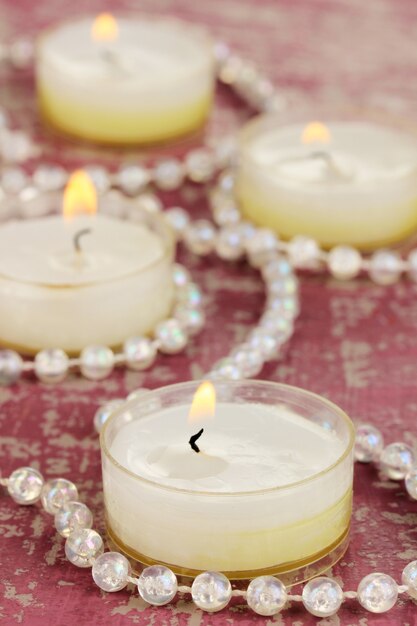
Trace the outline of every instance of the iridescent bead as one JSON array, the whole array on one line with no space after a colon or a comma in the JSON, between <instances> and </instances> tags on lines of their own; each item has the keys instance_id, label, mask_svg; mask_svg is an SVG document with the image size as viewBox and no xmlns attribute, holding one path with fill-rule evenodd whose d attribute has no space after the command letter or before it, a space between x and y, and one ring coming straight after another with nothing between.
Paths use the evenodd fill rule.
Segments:
<instances>
[{"instance_id":1,"label":"iridescent bead","mask_svg":"<svg viewBox=\"0 0 417 626\"><path fill-rule=\"evenodd\" d=\"M217 183L219 189L230 194L234 191L235 183L235 174L233 170L229 169L224 171L219 175Z\"/></svg>"},{"instance_id":2,"label":"iridescent bead","mask_svg":"<svg viewBox=\"0 0 417 626\"><path fill-rule=\"evenodd\" d=\"M396 603L398 596L398 587L395 581L391 576L381 573L371 573L363 578L359 585L357 590L359 603L367 610L374 613L382 613L391 609Z\"/></svg>"},{"instance_id":3,"label":"iridescent bead","mask_svg":"<svg viewBox=\"0 0 417 626\"><path fill-rule=\"evenodd\" d=\"M75 501L69 501L62 506L55 515L54 524L56 529L60 535L66 538L76 529L87 529L91 528L93 521L93 516L89 508L83 503Z\"/></svg>"},{"instance_id":4,"label":"iridescent bead","mask_svg":"<svg viewBox=\"0 0 417 626\"><path fill-rule=\"evenodd\" d=\"M125 193L129 195L134 195L146 188L151 179L149 171L143 167L138 165L128 164L122 166L115 175L115 181L119 188Z\"/></svg>"},{"instance_id":5,"label":"iridescent bead","mask_svg":"<svg viewBox=\"0 0 417 626\"><path fill-rule=\"evenodd\" d=\"M57 383L62 381L66 377L69 366L69 358L63 350L59 349L45 349L36 354L34 362L34 370L37 377L41 382L48 383Z\"/></svg>"},{"instance_id":6,"label":"iridescent bead","mask_svg":"<svg viewBox=\"0 0 417 626\"><path fill-rule=\"evenodd\" d=\"M173 265L172 275L174 284L177 287L183 287L191 282L191 276L188 270L182 265L177 263Z\"/></svg>"},{"instance_id":7,"label":"iridescent bead","mask_svg":"<svg viewBox=\"0 0 417 626\"><path fill-rule=\"evenodd\" d=\"M107 592L116 592L126 587L131 570L129 562L125 556L116 552L107 552L97 557L93 563L92 568L92 576L94 581L99 588Z\"/></svg>"},{"instance_id":8,"label":"iridescent bead","mask_svg":"<svg viewBox=\"0 0 417 626\"><path fill-rule=\"evenodd\" d=\"M242 371L232 357L226 357L217 362L214 366L213 370L217 376L215 377L223 378L227 380L241 380L243 377Z\"/></svg>"},{"instance_id":9,"label":"iridescent bead","mask_svg":"<svg viewBox=\"0 0 417 626\"><path fill-rule=\"evenodd\" d=\"M36 470L30 467L23 467L13 471L8 479L7 488L9 494L16 503L23 505L29 505L34 503L40 498L44 482L42 475Z\"/></svg>"},{"instance_id":10,"label":"iridescent bead","mask_svg":"<svg viewBox=\"0 0 417 626\"><path fill-rule=\"evenodd\" d=\"M417 248L410 252L407 259L408 263L408 274L411 279L415 282L417 282Z\"/></svg>"},{"instance_id":11,"label":"iridescent bead","mask_svg":"<svg viewBox=\"0 0 417 626\"><path fill-rule=\"evenodd\" d=\"M280 612L284 607L287 601L287 592L285 587L281 581L272 576L261 576L251 581L247 589L247 602L249 607L256 613L263 616L271 616Z\"/></svg>"},{"instance_id":12,"label":"iridescent bead","mask_svg":"<svg viewBox=\"0 0 417 626\"><path fill-rule=\"evenodd\" d=\"M44 191L55 191L61 189L65 184L68 178L68 175L65 169L59 166L53 165L40 165L35 170L32 177L34 183L39 190Z\"/></svg>"},{"instance_id":13,"label":"iridescent bead","mask_svg":"<svg viewBox=\"0 0 417 626\"><path fill-rule=\"evenodd\" d=\"M156 185L163 190L174 190L181 186L185 173L182 163L176 159L169 159L159 162L154 169L153 174Z\"/></svg>"},{"instance_id":14,"label":"iridescent bead","mask_svg":"<svg viewBox=\"0 0 417 626\"><path fill-rule=\"evenodd\" d=\"M249 338L249 343L252 348L259 352L259 353L264 359L269 360L276 355L281 344L278 337L266 328L256 328L251 334Z\"/></svg>"},{"instance_id":15,"label":"iridescent bead","mask_svg":"<svg viewBox=\"0 0 417 626\"><path fill-rule=\"evenodd\" d=\"M178 320L172 318L159 323L156 327L155 332L155 338L159 343L159 349L162 353L169 354L175 354L183 350L187 344L187 335Z\"/></svg>"},{"instance_id":16,"label":"iridescent bead","mask_svg":"<svg viewBox=\"0 0 417 626\"><path fill-rule=\"evenodd\" d=\"M17 381L21 375L23 367L23 361L19 354L11 350L0 350L0 385L10 385Z\"/></svg>"},{"instance_id":17,"label":"iridescent bead","mask_svg":"<svg viewBox=\"0 0 417 626\"><path fill-rule=\"evenodd\" d=\"M265 281L269 283L279 279L284 278L291 276L293 272L292 267L289 261L285 257L279 256L263 266L261 270L262 276Z\"/></svg>"},{"instance_id":18,"label":"iridescent bead","mask_svg":"<svg viewBox=\"0 0 417 626\"><path fill-rule=\"evenodd\" d=\"M214 164L212 154L208 151L204 149L197 149L189 152L185 159L185 168L188 176L191 181L200 183L208 181L214 175Z\"/></svg>"},{"instance_id":19,"label":"iridescent bead","mask_svg":"<svg viewBox=\"0 0 417 626\"><path fill-rule=\"evenodd\" d=\"M301 235L297 235L288 244L288 252L290 260L293 266L297 268L301 268L305 269L314 268L320 258L321 251L316 241L312 238Z\"/></svg>"},{"instance_id":20,"label":"iridescent bead","mask_svg":"<svg viewBox=\"0 0 417 626\"><path fill-rule=\"evenodd\" d=\"M230 225L222 228L217 235L215 249L218 256L222 259L232 261L240 259L244 252L244 244L241 230L238 226Z\"/></svg>"},{"instance_id":21,"label":"iridescent bead","mask_svg":"<svg viewBox=\"0 0 417 626\"><path fill-rule=\"evenodd\" d=\"M378 459L383 448L384 442L382 434L378 429L371 425L367 424L360 424L356 430L354 455L355 453L355 459L360 462L367 463L374 461Z\"/></svg>"},{"instance_id":22,"label":"iridescent bead","mask_svg":"<svg viewBox=\"0 0 417 626\"><path fill-rule=\"evenodd\" d=\"M33 60L34 52L34 46L32 40L24 38L20 38L11 43L9 50L9 54L10 60L14 67L18 69L25 69L29 67Z\"/></svg>"},{"instance_id":23,"label":"iridescent bead","mask_svg":"<svg viewBox=\"0 0 417 626\"><path fill-rule=\"evenodd\" d=\"M202 293L199 287L196 283L191 282L178 289L176 294L177 302L182 305L188 307L197 308L201 306L203 298Z\"/></svg>"},{"instance_id":24,"label":"iridescent bead","mask_svg":"<svg viewBox=\"0 0 417 626\"><path fill-rule=\"evenodd\" d=\"M154 362L157 355L157 349L153 342L148 337L133 337L125 340L123 347L123 351L127 367L130 369L139 371L149 368Z\"/></svg>"},{"instance_id":25,"label":"iridescent bead","mask_svg":"<svg viewBox=\"0 0 417 626\"><path fill-rule=\"evenodd\" d=\"M205 611L210 612L214 612L222 610L229 602L231 598L232 592L230 581L222 573L216 572L204 572L196 577L192 584L191 591L192 599L196 606Z\"/></svg>"},{"instance_id":26,"label":"iridescent bead","mask_svg":"<svg viewBox=\"0 0 417 626\"><path fill-rule=\"evenodd\" d=\"M277 279L268 283L267 287L269 295L274 296L284 296L297 294L298 290L298 279L294 276L285 277Z\"/></svg>"},{"instance_id":27,"label":"iridescent bead","mask_svg":"<svg viewBox=\"0 0 417 626\"><path fill-rule=\"evenodd\" d=\"M168 604L176 595L178 586L176 576L171 570L166 567L158 565L154 565L146 568L142 571L137 584L139 593L143 600L154 606L162 606Z\"/></svg>"},{"instance_id":28,"label":"iridescent bead","mask_svg":"<svg viewBox=\"0 0 417 626\"><path fill-rule=\"evenodd\" d=\"M412 499L417 500L417 467L414 466L407 474L405 478L405 485L407 492Z\"/></svg>"},{"instance_id":29,"label":"iridescent bead","mask_svg":"<svg viewBox=\"0 0 417 626\"><path fill-rule=\"evenodd\" d=\"M346 280L354 278L360 273L362 265L362 258L359 252L355 248L348 246L341 245L335 247L328 253L327 262L328 268L331 274L336 278L342 280Z\"/></svg>"},{"instance_id":30,"label":"iridescent bead","mask_svg":"<svg viewBox=\"0 0 417 626\"><path fill-rule=\"evenodd\" d=\"M4 169L1 176L1 185L6 193L17 194L23 189L25 188L28 183L28 177L24 171L17 167L10 167Z\"/></svg>"},{"instance_id":31,"label":"iridescent bead","mask_svg":"<svg viewBox=\"0 0 417 626\"><path fill-rule=\"evenodd\" d=\"M202 256L210 254L213 250L215 243L215 238L216 232L212 223L205 219L201 219L189 224L185 229L183 235L184 241L191 252Z\"/></svg>"},{"instance_id":32,"label":"iridescent bead","mask_svg":"<svg viewBox=\"0 0 417 626\"><path fill-rule=\"evenodd\" d=\"M287 296L280 296L270 295L267 299L267 307L266 312L270 313L274 311L276 316L284 317L289 320L293 320L299 315L300 309L299 299L297 295Z\"/></svg>"},{"instance_id":33,"label":"iridescent bead","mask_svg":"<svg viewBox=\"0 0 417 626\"><path fill-rule=\"evenodd\" d=\"M100 380L108 376L112 372L114 365L114 355L111 349L105 346L90 346L83 349L80 356L80 368L82 375L91 380Z\"/></svg>"},{"instance_id":34,"label":"iridescent bead","mask_svg":"<svg viewBox=\"0 0 417 626\"><path fill-rule=\"evenodd\" d=\"M97 165L88 165L83 169L88 175L92 181L96 189L99 194L103 194L107 192L111 185L111 180L108 171L104 167Z\"/></svg>"},{"instance_id":35,"label":"iridescent bead","mask_svg":"<svg viewBox=\"0 0 417 626\"><path fill-rule=\"evenodd\" d=\"M264 364L264 360L260 351L251 345L243 344L232 351L231 357L237 366L239 371L244 378L251 378L258 375L262 369Z\"/></svg>"},{"instance_id":36,"label":"iridescent bead","mask_svg":"<svg viewBox=\"0 0 417 626\"><path fill-rule=\"evenodd\" d=\"M193 336L199 333L202 329L204 325L205 321L205 316L202 310L194 308L180 306L175 309L175 318L179 321L181 325L185 330L188 336Z\"/></svg>"},{"instance_id":37,"label":"iridescent bead","mask_svg":"<svg viewBox=\"0 0 417 626\"><path fill-rule=\"evenodd\" d=\"M107 402L97 409L96 414L95 412L93 423L94 423L94 427L97 433L100 433L104 425L112 413L120 407L124 403L124 399L115 399Z\"/></svg>"},{"instance_id":38,"label":"iridescent bead","mask_svg":"<svg viewBox=\"0 0 417 626\"><path fill-rule=\"evenodd\" d=\"M95 530L83 528L85 529L76 529L67 537L65 544L65 553L68 560L75 565L83 568L92 566L95 560L103 553L104 549L103 541L100 535Z\"/></svg>"},{"instance_id":39,"label":"iridescent bead","mask_svg":"<svg viewBox=\"0 0 417 626\"><path fill-rule=\"evenodd\" d=\"M217 189L212 192L210 199L212 207L213 218L217 225L222 226L234 225L238 226L240 221L240 212L236 204L234 197L222 190ZM243 234L239 228L242 238L243 240Z\"/></svg>"},{"instance_id":40,"label":"iridescent bead","mask_svg":"<svg viewBox=\"0 0 417 626\"><path fill-rule=\"evenodd\" d=\"M380 467L383 473L392 480L402 480L412 468L415 462L413 450L408 445L401 442L395 442L385 447L380 456Z\"/></svg>"},{"instance_id":41,"label":"iridescent bead","mask_svg":"<svg viewBox=\"0 0 417 626\"><path fill-rule=\"evenodd\" d=\"M171 227L178 236L182 235L182 234L188 225L190 221L188 213L184 209L180 207L171 207L165 211L163 215L166 221Z\"/></svg>"},{"instance_id":42,"label":"iridescent bead","mask_svg":"<svg viewBox=\"0 0 417 626\"><path fill-rule=\"evenodd\" d=\"M260 267L270 259L271 254L275 252L277 248L277 238L274 232L266 228L262 228L257 230L253 236L246 243L246 249L249 261L252 266L258 268Z\"/></svg>"},{"instance_id":43,"label":"iridescent bead","mask_svg":"<svg viewBox=\"0 0 417 626\"><path fill-rule=\"evenodd\" d=\"M402 573L402 584L409 586L407 591L408 595L417 600L417 560L416 560L409 563L404 569Z\"/></svg>"},{"instance_id":44,"label":"iridescent bead","mask_svg":"<svg viewBox=\"0 0 417 626\"><path fill-rule=\"evenodd\" d=\"M46 512L55 515L62 507L66 503L70 501L78 501L78 491L76 486L72 482L62 478L58 478L47 481L42 488L41 497L42 505Z\"/></svg>"},{"instance_id":45,"label":"iridescent bead","mask_svg":"<svg viewBox=\"0 0 417 626\"><path fill-rule=\"evenodd\" d=\"M403 270L403 262L398 253L388 250L380 250L373 254L369 262L369 277L376 283L382 285L387 285L395 283L400 277Z\"/></svg>"},{"instance_id":46,"label":"iridescent bead","mask_svg":"<svg viewBox=\"0 0 417 626\"><path fill-rule=\"evenodd\" d=\"M340 607L343 601L343 592L340 586L335 580L325 577L318 577L309 581L304 587L302 593L303 604L308 611L313 615L319 617L327 617L335 614Z\"/></svg>"},{"instance_id":47,"label":"iridescent bead","mask_svg":"<svg viewBox=\"0 0 417 626\"><path fill-rule=\"evenodd\" d=\"M289 338L293 332L293 322L289 319L282 317L278 316L275 311L266 311L262 316L260 320L259 327L270 332L274 336L282 343L289 339Z\"/></svg>"}]
</instances>

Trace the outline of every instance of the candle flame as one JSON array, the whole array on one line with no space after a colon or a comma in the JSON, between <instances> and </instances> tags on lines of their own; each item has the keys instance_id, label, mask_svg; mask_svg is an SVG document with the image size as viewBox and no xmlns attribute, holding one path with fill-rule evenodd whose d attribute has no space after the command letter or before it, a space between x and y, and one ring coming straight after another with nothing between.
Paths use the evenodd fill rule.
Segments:
<instances>
[{"instance_id":1,"label":"candle flame","mask_svg":"<svg viewBox=\"0 0 417 626\"><path fill-rule=\"evenodd\" d=\"M326 144L331 142L331 134L327 126L326 126L320 122L315 121L307 125L304 129L301 138L302 143L306 144L315 143L322 143Z\"/></svg>"},{"instance_id":2,"label":"candle flame","mask_svg":"<svg viewBox=\"0 0 417 626\"><path fill-rule=\"evenodd\" d=\"M97 211L97 195L95 187L91 179L85 171L81 170L76 170L71 175L64 191L63 202L63 213L64 219L70 220L75 216L81 214L87 214L94 215Z\"/></svg>"},{"instance_id":3,"label":"candle flame","mask_svg":"<svg viewBox=\"0 0 417 626\"><path fill-rule=\"evenodd\" d=\"M189 423L195 423L214 416L215 412L216 398L216 393L213 384L209 381L204 381L198 388L194 396L190 410L188 419Z\"/></svg>"},{"instance_id":4,"label":"candle flame","mask_svg":"<svg viewBox=\"0 0 417 626\"><path fill-rule=\"evenodd\" d=\"M95 19L92 25L91 34L93 41L113 41L117 39L118 35L118 26L117 22L113 16L109 13L100 13Z\"/></svg>"}]
</instances>

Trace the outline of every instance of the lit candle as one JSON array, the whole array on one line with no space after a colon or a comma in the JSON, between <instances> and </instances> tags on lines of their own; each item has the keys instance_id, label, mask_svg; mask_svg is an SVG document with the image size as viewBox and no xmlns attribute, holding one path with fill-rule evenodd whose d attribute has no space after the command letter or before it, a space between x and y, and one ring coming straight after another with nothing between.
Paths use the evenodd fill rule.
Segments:
<instances>
[{"instance_id":1,"label":"lit candle","mask_svg":"<svg viewBox=\"0 0 417 626\"><path fill-rule=\"evenodd\" d=\"M349 121L331 123L327 126L316 122L307 126L295 125L283 126L274 116L264 116L249 123L242 132L240 145L241 153L237 179L237 194L244 215L256 223L273 229L285 239L298 235L311 236L326 247L341 244L350 244L366 250L398 241L413 233L417 227L417 139L397 130L372 123Z\"/></svg>"},{"instance_id":2,"label":"lit candle","mask_svg":"<svg viewBox=\"0 0 417 626\"><path fill-rule=\"evenodd\" d=\"M76 215L68 222L59 215L21 221L12 221L0 226L0 343L30 352L45 348L60 348L74 354L89 345L119 346L127 337L150 333L157 322L168 316L173 300L172 268L173 244L171 236L158 216L144 216L143 223L129 223L103 216ZM95 188L83 172L76 172L70 181L64 195L64 212L79 211L87 212L95 209Z\"/></svg>"},{"instance_id":3,"label":"lit candle","mask_svg":"<svg viewBox=\"0 0 417 626\"><path fill-rule=\"evenodd\" d=\"M353 427L342 411L322 398L298 389L271 383L253 381L242 383L216 383L218 398L214 418L208 418L213 409L212 386L207 381L198 389L193 405L204 398L212 406L202 411L203 422L187 423L187 414L195 389L194 382L159 389L123 407L108 420L101 435L104 493L108 531L113 543L142 563L167 563L177 572L192 575L201 570L218 570L229 573L233 579L266 572L283 574L293 569L292 578L302 578L304 566L328 567L346 550L351 508Z\"/></svg>"},{"instance_id":4,"label":"lit candle","mask_svg":"<svg viewBox=\"0 0 417 626\"><path fill-rule=\"evenodd\" d=\"M168 140L196 129L203 123L210 109L214 82L212 44L206 33L191 25L168 19L152 19L144 17L122 17L115 20L110 14L102 14L96 20L85 18L65 23L44 34L38 42L36 67L38 96L42 113L47 122L65 133L91 141L119 144L147 143Z\"/></svg>"}]
</instances>

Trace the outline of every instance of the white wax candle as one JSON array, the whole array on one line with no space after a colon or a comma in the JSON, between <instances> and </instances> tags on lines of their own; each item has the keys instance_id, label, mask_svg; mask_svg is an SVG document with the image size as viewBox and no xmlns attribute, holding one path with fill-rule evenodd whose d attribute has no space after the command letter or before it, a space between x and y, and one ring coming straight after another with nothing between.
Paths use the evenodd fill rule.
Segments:
<instances>
[{"instance_id":1,"label":"white wax candle","mask_svg":"<svg viewBox=\"0 0 417 626\"><path fill-rule=\"evenodd\" d=\"M366 249L391 243L407 236L417 228L417 139L397 130L372 123L349 121L327 123L331 138L328 143L302 144L303 125L298 124L283 126L274 117L264 117L248 124L241 137L241 156L237 182L237 193L244 214L258 224L272 228L286 239L299 234L315 237L323 245L350 244Z\"/></svg>"},{"instance_id":2,"label":"white wax candle","mask_svg":"<svg viewBox=\"0 0 417 626\"><path fill-rule=\"evenodd\" d=\"M327 424L314 423L283 403L273 406L258 403L226 402L217 403L215 418L204 423L205 431L198 440L199 454L192 450L188 442L191 435L200 429L187 423L188 404L161 408L143 416L136 415L134 408L125 413L119 427L106 426L102 441L107 450L103 455L103 480L108 527L111 537L133 555L142 555L145 561L159 561L190 570L213 569L234 572L257 571L316 558L345 537L350 517L352 470L352 455L346 452L346 437Z\"/></svg>"},{"instance_id":3,"label":"white wax candle","mask_svg":"<svg viewBox=\"0 0 417 626\"><path fill-rule=\"evenodd\" d=\"M0 226L0 343L32 351L48 347L58 347L70 352L77 352L88 345L118 345L129 336L150 332L158 320L168 315L172 303L173 291L171 275L171 249L167 251L165 241L144 225L125 222L104 216L78 217L68 224L59 215L45 218L10 222ZM86 228L92 230L80 240L81 252L74 249L74 234Z\"/></svg>"},{"instance_id":4,"label":"white wax candle","mask_svg":"<svg viewBox=\"0 0 417 626\"><path fill-rule=\"evenodd\" d=\"M191 25L174 20L132 16L117 18L117 37L112 41L95 41L92 37L93 18L83 18L63 24L43 35L39 41L37 57L37 86L41 108L46 120L65 132L82 138L111 143L135 143L165 140L195 129L202 124L210 108L214 82L212 44L205 32Z\"/></svg>"}]
</instances>

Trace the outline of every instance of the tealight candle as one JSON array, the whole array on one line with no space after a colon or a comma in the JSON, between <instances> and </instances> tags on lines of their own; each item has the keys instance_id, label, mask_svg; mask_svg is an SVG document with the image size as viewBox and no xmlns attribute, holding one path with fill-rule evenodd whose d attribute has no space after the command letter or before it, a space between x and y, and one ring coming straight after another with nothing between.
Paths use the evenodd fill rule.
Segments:
<instances>
[{"instance_id":1,"label":"tealight candle","mask_svg":"<svg viewBox=\"0 0 417 626\"><path fill-rule=\"evenodd\" d=\"M302 390L273 383L250 381L216 383L217 401L214 419L203 411L204 422L189 424L187 416L196 388L195 383L185 383L153 391L125 405L110 417L101 434L103 484L108 532L111 540L120 549L143 564L164 563L178 573L191 576L202 570L226 571L231 578L245 578L264 573L279 574L292 581L304 579L308 567L310 573L321 571L340 558L347 546L351 509L353 460L351 452L354 438L352 423L341 410L324 399ZM194 397L194 404L202 394L206 399L211 383L205 382Z\"/></svg>"},{"instance_id":2,"label":"tealight candle","mask_svg":"<svg viewBox=\"0 0 417 626\"><path fill-rule=\"evenodd\" d=\"M366 250L399 241L417 229L417 139L387 126L360 121L347 121L333 122L326 126L316 122L306 127L297 124L284 126L275 116L262 116L248 124L242 132L240 140L240 157L236 188L243 214L256 223L273 229L285 239L298 235L309 235L327 247L339 244L349 244Z\"/></svg>"},{"instance_id":3,"label":"tealight candle","mask_svg":"<svg viewBox=\"0 0 417 626\"><path fill-rule=\"evenodd\" d=\"M70 353L76 353L90 345L119 346L127 337L150 333L157 322L168 316L173 300L172 263L174 245L171 234L158 216L144 213L135 215L141 222L133 224L102 215L89 216L77 215L69 222L57 215L20 221L11 221L0 226L0 344L14 347L25 352L33 352L45 348L60 348ZM47 201L57 207L59 200L58 196L51 196Z\"/></svg>"},{"instance_id":4,"label":"tealight candle","mask_svg":"<svg viewBox=\"0 0 417 626\"><path fill-rule=\"evenodd\" d=\"M192 25L169 19L152 19L145 17L121 17L116 20L110 15L104 13L95 21L88 17L65 23L46 33L39 39L36 61L37 87L40 107L45 120L59 130L82 139L113 144L129 144L165 141L194 130L202 125L210 109L214 83L214 71L212 43L205 32Z\"/></svg>"}]
</instances>

